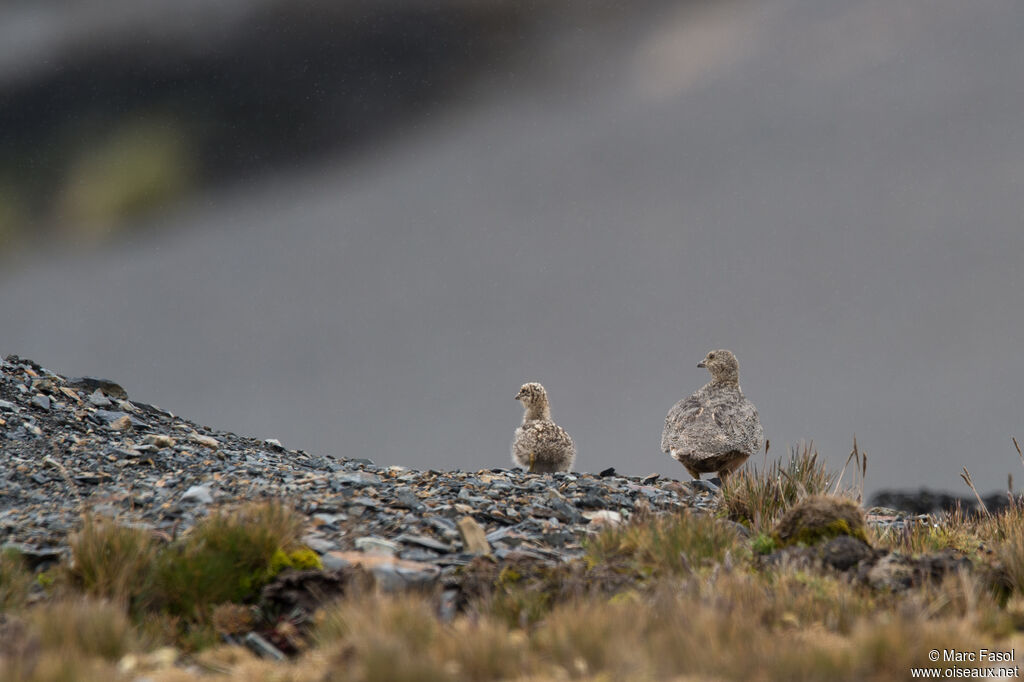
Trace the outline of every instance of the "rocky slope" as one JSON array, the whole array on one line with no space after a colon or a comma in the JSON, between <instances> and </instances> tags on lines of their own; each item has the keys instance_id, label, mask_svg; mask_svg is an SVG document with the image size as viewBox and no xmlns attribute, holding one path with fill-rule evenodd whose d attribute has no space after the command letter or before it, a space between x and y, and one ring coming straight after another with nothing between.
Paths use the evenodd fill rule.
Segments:
<instances>
[{"instance_id":1,"label":"rocky slope","mask_svg":"<svg viewBox=\"0 0 1024 682\"><path fill-rule=\"evenodd\" d=\"M603 523L612 523L640 508L664 512L684 507L711 509L715 503L713 485L665 480L653 475L643 479L615 476L614 472L535 475L502 469L463 472L419 471L378 465L367 459L333 458L285 448L274 440L262 441L204 427L132 398L115 382L92 378L65 378L31 361L11 355L0 363L0 451L4 465L0 473L0 544L14 545L38 563L58 558L81 513L89 511L140 524L169 539L181 533L216 506L260 498L283 498L309 517L310 530L304 541L321 555L326 568L361 563L389 585L433 581L480 554L555 562L582 555L581 539Z\"/></svg>"}]
</instances>

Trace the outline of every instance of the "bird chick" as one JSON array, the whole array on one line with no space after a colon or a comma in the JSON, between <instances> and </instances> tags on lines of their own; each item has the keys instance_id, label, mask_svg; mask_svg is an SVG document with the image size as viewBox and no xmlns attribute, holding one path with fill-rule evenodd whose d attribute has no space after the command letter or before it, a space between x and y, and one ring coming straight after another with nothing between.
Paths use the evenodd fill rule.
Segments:
<instances>
[{"instance_id":1,"label":"bird chick","mask_svg":"<svg viewBox=\"0 0 1024 682\"><path fill-rule=\"evenodd\" d=\"M738 379L738 363L734 354L727 350L713 350L697 366L708 369L712 376L711 381L689 397L676 403L666 417L661 443L662 450L681 463L696 480L703 473L716 472L723 483L730 474L741 466L751 454L763 449L764 435L756 408L742 393Z\"/></svg>"},{"instance_id":2,"label":"bird chick","mask_svg":"<svg viewBox=\"0 0 1024 682\"><path fill-rule=\"evenodd\" d=\"M523 403L524 415L522 424L516 429L511 451L513 463L533 473L546 473L571 470L576 454L574 443L565 430L552 421L547 393L541 383L531 382L523 385L515 398Z\"/></svg>"}]
</instances>

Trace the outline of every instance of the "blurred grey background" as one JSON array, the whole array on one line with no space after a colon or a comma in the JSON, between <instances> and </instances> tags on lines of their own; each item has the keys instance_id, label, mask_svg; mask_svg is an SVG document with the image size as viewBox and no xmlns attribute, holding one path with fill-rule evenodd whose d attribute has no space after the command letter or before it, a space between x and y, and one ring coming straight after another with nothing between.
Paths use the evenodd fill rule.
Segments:
<instances>
[{"instance_id":1,"label":"blurred grey background","mask_svg":"<svg viewBox=\"0 0 1024 682\"><path fill-rule=\"evenodd\" d=\"M513 398L523 381L541 380L550 392L554 416L577 440L580 470L688 476L657 448L665 412L708 379L695 365L711 348L731 348L740 358L742 388L758 406L775 456L801 440L813 440L833 468L842 467L855 436L868 455L867 489L928 486L966 492L957 475L965 464L982 490L1005 487L1008 472L1024 476L1009 437L1024 436L1024 8L1018 0L739 0L547 3L392 0L349 2L262 0L36 1L0 5L0 352L21 354L67 375L101 375L120 381L131 395L214 427L282 440L288 447L420 468L509 467L509 444L522 410Z\"/></svg>"}]
</instances>

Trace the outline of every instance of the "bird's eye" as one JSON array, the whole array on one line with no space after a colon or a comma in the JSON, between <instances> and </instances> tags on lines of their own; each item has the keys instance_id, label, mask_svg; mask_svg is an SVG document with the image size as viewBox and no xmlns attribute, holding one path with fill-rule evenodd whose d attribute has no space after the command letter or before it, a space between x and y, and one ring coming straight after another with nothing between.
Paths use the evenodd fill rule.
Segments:
<instances>
[{"instance_id":1,"label":"bird's eye","mask_svg":"<svg viewBox=\"0 0 1024 682\"><path fill-rule=\"evenodd\" d=\"M715 355L714 353L709 353L708 355L708 359L714 359Z\"/></svg>"}]
</instances>

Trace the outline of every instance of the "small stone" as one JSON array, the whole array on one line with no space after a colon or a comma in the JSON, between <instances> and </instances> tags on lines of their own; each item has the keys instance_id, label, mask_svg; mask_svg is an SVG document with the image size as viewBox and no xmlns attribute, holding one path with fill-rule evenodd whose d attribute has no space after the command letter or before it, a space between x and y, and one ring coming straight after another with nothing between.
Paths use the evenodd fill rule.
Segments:
<instances>
[{"instance_id":1,"label":"small stone","mask_svg":"<svg viewBox=\"0 0 1024 682\"><path fill-rule=\"evenodd\" d=\"M354 543L357 550L370 554L385 556L395 556L401 548L399 544L382 538L369 536L357 538Z\"/></svg>"},{"instance_id":2,"label":"small stone","mask_svg":"<svg viewBox=\"0 0 1024 682\"><path fill-rule=\"evenodd\" d=\"M250 632L244 637L244 642L247 647L259 656L265 658L269 658L281 662L287 660L287 657L276 647L260 635L254 632Z\"/></svg>"},{"instance_id":3,"label":"small stone","mask_svg":"<svg viewBox=\"0 0 1024 682\"><path fill-rule=\"evenodd\" d=\"M132 424L130 416L126 414L108 424L108 428L115 431L120 431L129 428Z\"/></svg>"},{"instance_id":4,"label":"small stone","mask_svg":"<svg viewBox=\"0 0 1024 682\"><path fill-rule=\"evenodd\" d=\"M381 484L381 477L375 474L358 471L354 472L338 474L334 479L340 482L351 485L355 487L361 487L376 486Z\"/></svg>"},{"instance_id":5,"label":"small stone","mask_svg":"<svg viewBox=\"0 0 1024 682\"><path fill-rule=\"evenodd\" d=\"M192 486L183 494L181 500L182 502L193 501L202 504L211 504L213 501L212 493L208 486L203 485L201 486Z\"/></svg>"},{"instance_id":6,"label":"small stone","mask_svg":"<svg viewBox=\"0 0 1024 682\"><path fill-rule=\"evenodd\" d=\"M34 396L31 401L32 404L38 407L43 410L47 410L48 411L51 407L51 399L47 396L39 394Z\"/></svg>"},{"instance_id":7,"label":"small stone","mask_svg":"<svg viewBox=\"0 0 1024 682\"><path fill-rule=\"evenodd\" d=\"M491 549L486 537L485 531L476 520L469 516L465 516L457 522L458 530L462 539L465 553L491 555Z\"/></svg>"},{"instance_id":8,"label":"small stone","mask_svg":"<svg viewBox=\"0 0 1024 682\"><path fill-rule=\"evenodd\" d=\"M694 479L686 483L690 488L696 491L701 491L706 492L715 493L720 489L715 484L708 480Z\"/></svg>"},{"instance_id":9,"label":"small stone","mask_svg":"<svg viewBox=\"0 0 1024 682\"><path fill-rule=\"evenodd\" d=\"M130 424L138 428L147 428L148 424L137 418L122 411L112 411L97 409L89 413L88 418L96 423L103 424L110 424L126 416L130 416Z\"/></svg>"},{"instance_id":10,"label":"small stone","mask_svg":"<svg viewBox=\"0 0 1024 682\"><path fill-rule=\"evenodd\" d=\"M313 523L317 526L325 526L329 528L335 529L339 528L339 522L347 520L347 516L343 514L316 513L312 515Z\"/></svg>"},{"instance_id":11,"label":"small stone","mask_svg":"<svg viewBox=\"0 0 1024 682\"><path fill-rule=\"evenodd\" d=\"M330 551L337 550L338 546L334 543L318 537L307 535L303 537L303 542L306 546L320 554L325 554Z\"/></svg>"},{"instance_id":12,"label":"small stone","mask_svg":"<svg viewBox=\"0 0 1024 682\"><path fill-rule=\"evenodd\" d=\"M199 434L194 432L191 436L191 441L212 449L220 448L220 442L216 439L212 437Z\"/></svg>"},{"instance_id":13,"label":"small stone","mask_svg":"<svg viewBox=\"0 0 1024 682\"><path fill-rule=\"evenodd\" d=\"M377 587L385 592L397 592L412 588L422 588L434 585L441 570L435 565L358 552L330 552L322 557L323 565L330 570L337 570L355 566L368 570L374 578Z\"/></svg>"},{"instance_id":14,"label":"small stone","mask_svg":"<svg viewBox=\"0 0 1024 682\"><path fill-rule=\"evenodd\" d=\"M602 470L599 474L600 477L612 477L618 475L614 467L609 467L609 468Z\"/></svg>"},{"instance_id":15,"label":"small stone","mask_svg":"<svg viewBox=\"0 0 1024 682\"><path fill-rule=\"evenodd\" d=\"M112 403L100 389L98 389L88 396L88 402L95 407L109 407Z\"/></svg>"},{"instance_id":16,"label":"small stone","mask_svg":"<svg viewBox=\"0 0 1024 682\"><path fill-rule=\"evenodd\" d=\"M11 412L15 412L19 410L18 406L15 404L5 400L0 400L0 410Z\"/></svg>"},{"instance_id":17,"label":"small stone","mask_svg":"<svg viewBox=\"0 0 1024 682\"><path fill-rule=\"evenodd\" d=\"M415 547L415 548L404 550L398 554L400 559L405 560L421 562L431 562L442 556L442 553L423 548Z\"/></svg>"},{"instance_id":18,"label":"small stone","mask_svg":"<svg viewBox=\"0 0 1024 682\"><path fill-rule=\"evenodd\" d=\"M285 449L279 439L269 438L264 440L265 444L275 449L279 450L283 450Z\"/></svg>"},{"instance_id":19,"label":"small stone","mask_svg":"<svg viewBox=\"0 0 1024 682\"><path fill-rule=\"evenodd\" d=\"M610 510L599 510L595 511L586 511L582 513L582 516L590 521L590 526L596 529L619 526L622 522L622 517L619 512Z\"/></svg>"},{"instance_id":20,"label":"small stone","mask_svg":"<svg viewBox=\"0 0 1024 682\"><path fill-rule=\"evenodd\" d=\"M396 538L397 542L417 545L444 554L449 553L453 550L450 545L422 535L415 534L403 533Z\"/></svg>"},{"instance_id":21,"label":"small stone","mask_svg":"<svg viewBox=\"0 0 1024 682\"><path fill-rule=\"evenodd\" d=\"M150 672L167 669L175 665L179 653L172 647L161 647L147 654L128 654L121 658L118 664L118 670L124 674Z\"/></svg>"},{"instance_id":22,"label":"small stone","mask_svg":"<svg viewBox=\"0 0 1024 682\"><path fill-rule=\"evenodd\" d=\"M394 493L398 505L415 512L421 511L425 509L425 505L420 500L412 490L407 487L402 486L397 488Z\"/></svg>"},{"instance_id":23,"label":"small stone","mask_svg":"<svg viewBox=\"0 0 1024 682\"><path fill-rule=\"evenodd\" d=\"M173 448L176 444L176 440L172 437L160 434L151 434L146 436L143 440L144 444L152 445L158 448Z\"/></svg>"}]
</instances>

